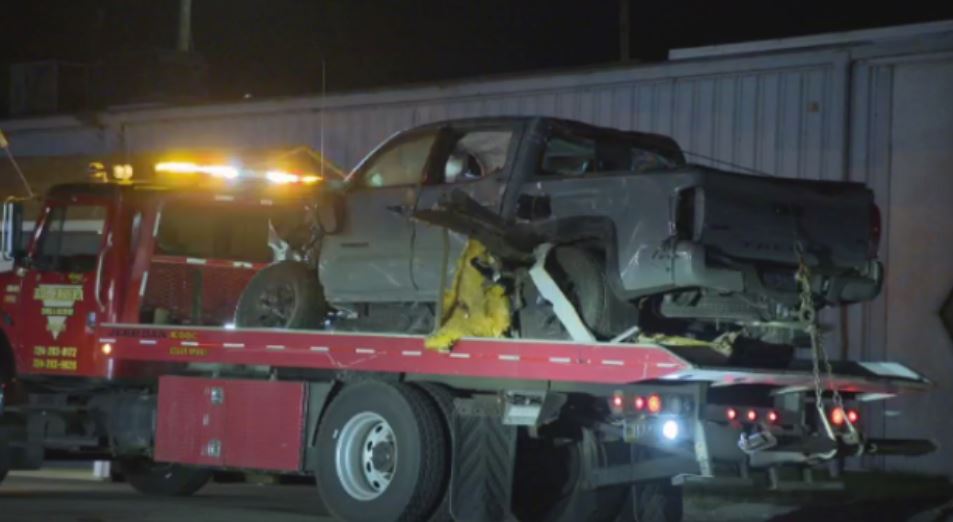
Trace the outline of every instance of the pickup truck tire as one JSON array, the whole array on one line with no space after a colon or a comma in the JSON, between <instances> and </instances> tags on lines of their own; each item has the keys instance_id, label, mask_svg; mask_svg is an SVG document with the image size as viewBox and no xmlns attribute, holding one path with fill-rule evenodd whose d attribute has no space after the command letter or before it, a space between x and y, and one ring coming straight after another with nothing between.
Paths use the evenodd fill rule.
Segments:
<instances>
[{"instance_id":1,"label":"pickup truck tire","mask_svg":"<svg viewBox=\"0 0 953 522\"><path fill-rule=\"evenodd\" d=\"M158 463L146 458L125 459L121 463L122 472L127 482L136 490L144 495L155 496L191 496L203 487L213 476L211 470L164 463Z\"/></svg>"},{"instance_id":2,"label":"pickup truck tire","mask_svg":"<svg viewBox=\"0 0 953 522\"><path fill-rule=\"evenodd\" d=\"M608 281L605 262L598 253L574 246L561 246L555 248L547 261L547 269L565 294L575 307L584 324L599 338L608 339L634 325L638 317L636 308L618 299L613 293ZM566 339L568 335L551 310L542 305L526 311L520 318L523 337L549 339L557 338ZM535 287L526 295L530 299L535 299Z\"/></svg>"},{"instance_id":3,"label":"pickup truck tire","mask_svg":"<svg viewBox=\"0 0 953 522\"><path fill-rule=\"evenodd\" d=\"M253 276L240 296L235 315L236 326L249 327L264 327L294 329L318 329L322 327L327 309L327 304L315 269L303 263L292 261L281 261L263 269Z\"/></svg>"},{"instance_id":4,"label":"pickup truck tire","mask_svg":"<svg viewBox=\"0 0 953 522\"><path fill-rule=\"evenodd\" d=\"M439 503L449 481L447 460L448 446L439 412L432 399L419 389L403 384L369 380L347 385L329 404L320 423L315 446L317 453L316 483L327 510L336 518L348 522L381 521L427 521Z\"/></svg>"}]
</instances>

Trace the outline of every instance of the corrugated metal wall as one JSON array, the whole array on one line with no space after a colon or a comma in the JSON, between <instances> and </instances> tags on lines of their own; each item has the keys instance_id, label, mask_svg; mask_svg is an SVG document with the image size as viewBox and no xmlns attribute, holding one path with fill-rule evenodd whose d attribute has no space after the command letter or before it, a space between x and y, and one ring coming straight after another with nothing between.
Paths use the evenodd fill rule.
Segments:
<instances>
[{"instance_id":1,"label":"corrugated metal wall","mask_svg":"<svg viewBox=\"0 0 953 522\"><path fill-rule=\"evenodd\" d=\"M870 185L876 192L885 223L880 255L888 270L882 297L864 308L851 311L849 336L850 354L857 359L898 360L924 372L938 385L929 395L899 398L871 411L870 420L876 433L891 437L912 438L930 435L941 445L937 453L918 459L896 459L888 463L888 467L953 475L953 418L948 413L953 390L953 340L943 327L938 311L953 291L953 177L950 173L953 160L953 53L937 53L859 60L854 67L853 105L850 178Z\"/></svg>"},{"instance_id":2,"label":"corrugated metal wall","mask_svg":"<svg viewBox=\"0 0 953 522\"><path fill-rule=\"evenodd\" d=\"M787 56L771 62L755 59L725 61L713 69L712 64L633 68L471 84L436 90L426 89L404 91L400 101L390 101L394 96L387 92L374 96L337 96L290 112L214 114L184 114L168 121L160 118L123 123L125 144L131 152L186 147L268 147L302 143L319 149L322 127L328 157L349 169L368 151L389 134L412 125L449 118L510 114L535 114L556 116L627 129L636 129L672 135L700 162L708 163L710 158L780 176L832 179L843 178L843 124L845 56L830 52Z\"/></svg>"}]
</instances>

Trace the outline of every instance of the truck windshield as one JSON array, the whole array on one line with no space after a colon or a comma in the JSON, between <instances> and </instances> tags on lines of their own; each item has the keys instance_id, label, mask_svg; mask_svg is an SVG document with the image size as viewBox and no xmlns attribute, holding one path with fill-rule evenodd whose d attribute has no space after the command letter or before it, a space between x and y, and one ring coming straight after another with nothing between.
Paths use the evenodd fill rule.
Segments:
<instances>
[{"instance_id":1,"label":"truck windshield","mask_svg":"<svg viewBox=\"0 0 953 522\"><path fill-rule=\"evenodd\" d=\"M95 269L99 252L102 245L107 212L106 207L94 205L69 205L52 207L48 214L45 227L40 238L34 261L37 269L45 271L70 272L90 272Z\"/></svg>"}]
</instances>

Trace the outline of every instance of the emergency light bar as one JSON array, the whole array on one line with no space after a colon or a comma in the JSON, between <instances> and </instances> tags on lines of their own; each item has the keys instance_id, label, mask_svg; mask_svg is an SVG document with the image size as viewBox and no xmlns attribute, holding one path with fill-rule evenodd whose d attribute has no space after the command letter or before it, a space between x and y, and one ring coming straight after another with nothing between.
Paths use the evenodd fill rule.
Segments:
<instances>
[{"instance_id":1,"label":"emergency light bar","mask_svg":"<svg viewBox=\"0 0 953 522\"><path fill-rule=\"evenodd\" d=\"M311 175L299 175L280 170L268 170L263 174L257 171L245 169L230 165L205 165L188 162L160 162L155 165L156 172L183 174L203 174L222 179L235 179L240 178L262 179L274 184L294 184L298 183L313 184L322 180L321 176Z\"/></svg>"}]
</instances>

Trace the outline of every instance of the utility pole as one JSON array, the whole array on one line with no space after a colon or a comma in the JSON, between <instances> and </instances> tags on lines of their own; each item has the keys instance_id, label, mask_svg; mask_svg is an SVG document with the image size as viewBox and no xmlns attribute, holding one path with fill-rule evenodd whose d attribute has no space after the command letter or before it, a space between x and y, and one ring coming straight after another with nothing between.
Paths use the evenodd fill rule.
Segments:
<instances>
[{"instance_id":1,"label":"utility pole","mask_svg":"<svg viewBox=\"0 0 953 522\"><path fill-rule=\"evenodd\" d=\"M179 23L178 30L177 51L186 53L191 50L192 37L191 30L191 14L192 0L179 0Z\"/></svg>"},{"instance_id":2,"label":"utility pole","mask_svg":"<svg viewBox=\"0 0 953 522\"><path fill-rule=\"evenodd\" d=\"M621 61L630 61L630 14L631 0L619 0L619 53Z\"/></svg>"}]
</instances>

